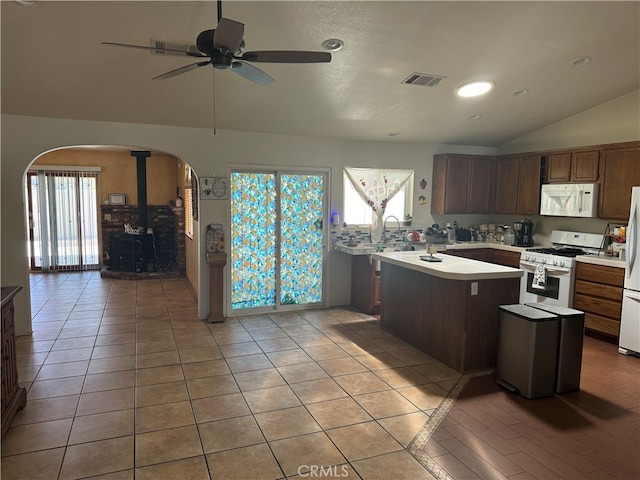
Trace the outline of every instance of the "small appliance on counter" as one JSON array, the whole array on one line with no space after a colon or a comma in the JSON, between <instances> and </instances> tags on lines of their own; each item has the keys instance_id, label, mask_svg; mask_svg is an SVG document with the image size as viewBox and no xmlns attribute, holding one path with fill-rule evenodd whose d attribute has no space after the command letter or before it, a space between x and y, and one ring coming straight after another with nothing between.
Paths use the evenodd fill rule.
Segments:
<instances>
[{"instance_id":1,"label":"small appliance on counter","mask_svg":"<svg viewBox=\"0 0 640 480\"><path fill-rule=\"evenodd\" d=\"M508 245L514 245L515 243L515 234L514 229L510 226L505 226L503 236L503 244Z\"/></svg>"},{"instance_id":2,"label":"small appliance on counter","mask_svg":"<svg viewBox=\"0 0 640 480\"><path fill-rule=\"evenodd\" d=\"M514 222L513 227L515 237L514 240L514 245L522 247L529 247L533 246L533 222L526 218L520 221Z\"/></svg>"}]
</instances>

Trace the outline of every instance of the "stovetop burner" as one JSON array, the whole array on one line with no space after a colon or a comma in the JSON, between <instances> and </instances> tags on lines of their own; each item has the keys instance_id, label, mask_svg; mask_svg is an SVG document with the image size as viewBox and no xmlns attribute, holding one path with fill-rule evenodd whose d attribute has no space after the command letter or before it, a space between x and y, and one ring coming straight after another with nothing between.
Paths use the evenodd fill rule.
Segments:
<instances>
[{"instance_id":1,"label":"stovetop burner","mask_svg":"<svg viewBox=\"0 0 640 480\"><path fill-rule=\"evenodd\" d=\"M575 257L579 255L584 255L587 253L583 250L578 248L563 247L565 248L537 248L527 249L527 252L537 253L567 257Z\"/></svg>"}]
</instances>

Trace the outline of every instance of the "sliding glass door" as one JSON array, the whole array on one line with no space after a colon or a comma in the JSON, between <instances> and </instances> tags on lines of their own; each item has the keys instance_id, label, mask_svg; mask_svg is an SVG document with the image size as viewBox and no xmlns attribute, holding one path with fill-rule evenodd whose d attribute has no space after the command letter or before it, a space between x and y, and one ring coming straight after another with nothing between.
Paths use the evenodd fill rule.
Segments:
<instances>
[{"instance_id":1,"label":"sliding glass door","mask_svg":"<svg viewBox=\"0 0 640 480\"><path fill-rule=\"evenodd\" d=\"M313 172L256 172L238 171L231 174L231 309L237 312L248 309L279 309L286 305L322 305L324 301L325 226L322 219L326 217L326 174Z\"/></svg>"},{"instance_id":2,"label":"sliding glass door","mask_svg":"<svg viewBox=\"0 0 640 480\"><path fill-rule=\"evenodd\" d=\"M28 172L27 178L29 228L29 246L30 266L32 270L55 271L67 271L93 269L99 268L98 220L97 207L97 172L39 170L35 172Z\"/></svg>"}]
</instances>

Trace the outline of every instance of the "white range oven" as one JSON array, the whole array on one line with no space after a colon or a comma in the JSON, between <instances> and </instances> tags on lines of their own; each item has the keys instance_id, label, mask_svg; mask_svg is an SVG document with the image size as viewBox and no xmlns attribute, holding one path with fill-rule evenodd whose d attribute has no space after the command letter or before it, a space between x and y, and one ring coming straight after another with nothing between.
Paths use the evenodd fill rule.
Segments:
<instances>
[{"instance_id":1,"label":"white range oven","mask_svg":"<svg viewBox=\"0 0 640 480\"><path fill-rule=\"evenodd\" d=\"M525 272L521 278L520 303L544 303L572 308L575 278L575 257L579 255L597 254L602 244L603 234L589 234L577 232L553 231L551 236L552 246L548 248L531 248L522 252L520 259L520 268Z\"/></svg>"}]
</instances>

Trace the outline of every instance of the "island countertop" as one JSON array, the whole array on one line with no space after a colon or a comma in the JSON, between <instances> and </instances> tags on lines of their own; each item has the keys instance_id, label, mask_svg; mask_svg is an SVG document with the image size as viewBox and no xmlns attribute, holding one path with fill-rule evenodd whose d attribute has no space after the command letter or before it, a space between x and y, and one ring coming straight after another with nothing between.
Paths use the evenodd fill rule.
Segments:
<instances>
[{"instance_id":1,"label":"island countertop","mask_svg":"<svg viewBox=\"0 0 640 480\"><path fill-rule=\"evenodd\" d=\"M437 253L433 256L443 260L439 262L429 262L421 260L420 256L428 255L423 251L409 251L405 252L381 252L371 254L374 259L419 272L450 280L484 280L508 278L520 278L523 274L522 270L500 265L459 257Z\"/></svg>"}]
</instances>

